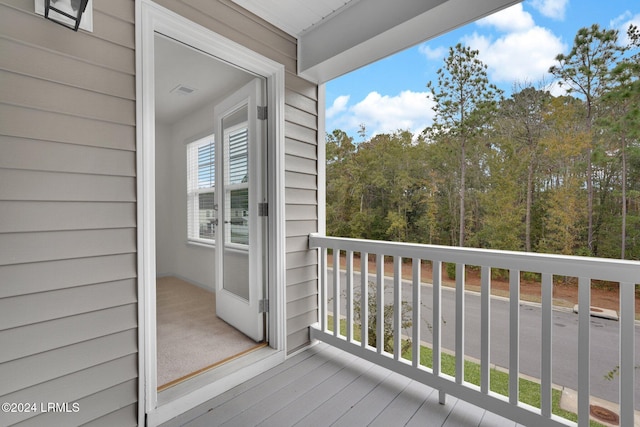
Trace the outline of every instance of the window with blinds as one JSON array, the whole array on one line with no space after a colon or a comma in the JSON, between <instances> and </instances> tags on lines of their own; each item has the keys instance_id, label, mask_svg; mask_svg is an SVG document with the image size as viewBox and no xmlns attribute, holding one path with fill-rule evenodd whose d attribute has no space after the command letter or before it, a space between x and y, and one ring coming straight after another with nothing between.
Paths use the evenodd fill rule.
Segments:
<instances>
[{"instance_id":1,"label":"window with blinds","mask_svg":"<svg viewBox=\"0 0 640 427\"><path fill-rule=\"evenodd\" d=\"M187 224L188 240L211 244L215 243L215 223L217 216L215 205L215 149L214 136L212 135L187 145Z\"/></svg>"},{"instance_id":2,"label":"window with blinds","mask_svg":"<svg viewBox=\"0 0 640 427\"><path fill-rule=\"evenodd\" d=\"M248 130L245 123L225 131L225 167L225 211L229 219L229 225L226 229L227 237L226 242L243 247L249 245L249 161Z\"/></svg>"}]
</instances>

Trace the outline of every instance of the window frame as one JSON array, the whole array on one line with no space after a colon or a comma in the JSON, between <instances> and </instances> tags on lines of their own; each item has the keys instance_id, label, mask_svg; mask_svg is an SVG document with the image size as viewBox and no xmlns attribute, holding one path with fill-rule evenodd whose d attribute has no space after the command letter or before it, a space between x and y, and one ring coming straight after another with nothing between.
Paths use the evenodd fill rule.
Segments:
<instances>
[{"instance_id":1,"label":"window frame","mask_svg":"<svg viewBox=\"0 0 640 427\"><path fill-rule=\"evenodd\" d=\"M186 214L187 220L187 243L198 244L215 247L216 243L216 226L214 225L214 235L212 239L200 237L200 194L214 194L214 206L212 210L212 220L217 222L217 208L215 159L216 149L215 132L204 137L190 142L186 144L186 192L187 210ZM199 160L199 149L207 145L211 145L212 159L212 176L213 186L200 188L199 183L200 168L202 167Z\"/></svg>"}]
</instances>

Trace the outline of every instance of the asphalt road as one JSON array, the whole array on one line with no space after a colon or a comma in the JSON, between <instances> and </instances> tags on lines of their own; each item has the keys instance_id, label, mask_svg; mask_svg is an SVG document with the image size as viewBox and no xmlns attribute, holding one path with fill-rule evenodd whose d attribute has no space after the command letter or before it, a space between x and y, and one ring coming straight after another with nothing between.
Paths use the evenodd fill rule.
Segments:
<instances>
[{"instance_id":1,"label":"asphalt road","mask_svg":"<svg viewBox=\"0 0 640 427\"><path fill-rule=\"evenodd\" d=\"M618 353L619 321L591 317L591 353L590 357L591 369L591 395L612 402L618 402L618 379L608 380L604 376L618 365ZM578 386L577 358L578 350L578 315L566 309L553 309L553 332L552 380L554 384L577 390ZM538 304L522 302L520 306L520 373L536 378L540 378L541 310ZM507 299L493 296L491 300L490 357L491 363L504 368L509 367L509 303ZM465 355L480 360L480 295L473 292L465 292ZM453 351L455 347L455 289L442 287L442 348ZM432 324L432 285L423 283L421 292L422 296L421 315L423 322L421 329L422 341L432 343L431 330L426 326ZM387 277L385 281L385 305L393 301L393 281ZM640 366L640 327L636 321L635 336L636 365ZM403 300L411 302L411 282L403 282ZM635 381L635 408L640 410L640 381ZM360 273L354 272L354 281L357 295L359 295ZM344 270L341 275L341 287L343 294L346 281L346 276ZM333 278L329 273L328 286L331 294ZM368 279L375 283L375 273ZM640 367L636 372L636 378L640 377ZM330 299L328 310L332 311L332 303Z\"/></svg>"}]
</instances>

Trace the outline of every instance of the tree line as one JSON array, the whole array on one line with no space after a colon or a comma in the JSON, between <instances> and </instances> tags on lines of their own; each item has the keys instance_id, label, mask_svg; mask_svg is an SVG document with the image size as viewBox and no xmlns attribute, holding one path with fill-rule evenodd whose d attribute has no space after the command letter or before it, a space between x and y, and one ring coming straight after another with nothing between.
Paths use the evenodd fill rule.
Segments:
<instances>
[{"instance_id":1,"label":"tree line","mask_svg":"<svg viewBox=\"0 0 640 427\"><path fill-rule=\"evenodd\" d=\"M485 64L478 58L479 52L459 44L450 49L436 80L426 84L434 101L435 122L416 137L406 129L366 138L366 128L362 125L359 142L338 128L326 136L327 176L327 232L331 235L357 238L633 259L640 258L640 30L631 25L626 35L631 42L625 46L619 45L619 32L594 26L579 29L569 54L559 54L549 71L567 94L554 97L547 87L526 82L517 84L508 98L488 80Z\"/></svg>"}]
</instances>

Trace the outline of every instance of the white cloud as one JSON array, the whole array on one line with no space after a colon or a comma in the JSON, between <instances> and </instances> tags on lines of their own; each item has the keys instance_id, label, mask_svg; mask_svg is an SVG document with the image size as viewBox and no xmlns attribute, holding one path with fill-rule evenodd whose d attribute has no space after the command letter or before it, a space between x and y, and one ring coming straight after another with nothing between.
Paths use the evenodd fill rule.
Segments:
<instances>
[{"instance_id":1,"label":"white cloud","mask_svg":"<svg viewBox=\"0 0 640 427\"><path fill-rule=\"evenodd\" d=\"M422 92L404 91L395 96L382 95L374 90L368 94L364 99L349 108L342 114L334 118L327 128L328 131L338 128L355 133L361 124L366 125L367 138L382 133L390 133L400 130L409 130L414 134L421 132L426 126L430 125L434 114L432 108L434 104L428 92Z\"/></svg>"},{"instance_id":2,"label":"white cloud","mask_svg":"<svg viewBox=\"0 0 640 427\"><path fill-rule=\"evenodd\" d=\"M439 60L445 57L447 53L448 49L442 46L432 48L426 44L421 44L418 49L420 53L424 55L430 60Z\"/></svg>"},{"instance_id":3,"label":"white cloud","mask_svg":"<svg viewBox=\"0 0 640 427\"><path fill-rule=\"evenodd\" d=\"M566 49L560 38L547 29L536 25L530 13L524 10L522 3L517 4L478 21L479 26L486 27L493 27L502 34L497 36L474 33L463 37L463 43L475 50L479 50L479 57L488 67L491 80L497 83L507 83L516 81L525 82L536 82L542 80L547 74L549 67L555 63L555 57ZM537 0L533 2L541 7L559 7L565 2L543 1Z\"/></svg>"},{"instance_id":4,"label":"white cloud","mask_svg":"<svg viewBox=\"0 0 640 427\"><path fill-rule=\"evenodd\" d=\"M504 32L521 31L529 29L535 25L532 17L529 13L524 11L521 2L484 18L478 21L477 24L481 26L493 26L497 29Z\"/></svg>"},{"instance_id":5,"label":"white cloud","mask_svg":"<svg viewBox=\"0 0 640 427\"><path fill-rule=\"evenodd\" d=\"M555 57L566 50L566 46L549 29L535 26L526 30L506 34L494 40L486 36L475 34L465 37L464 42L473 49L478 50L480 59L488 66L491 79L496 82L505 82L522 81L535 82L541 80L547 73L549 67L555 63Z\"/></svg>"},{"instance_id":6,"label":"white cloud","mask_svg":"<svg viewBox=\"0 0 640 427\"><path fill-rule=\"evenodd\" d=\"M640 27L640 13L633 15L630 11L626 11L626 12L617 17L610 22L611 27L619 30L619 40L622 45L628 45L630 41L627 35L627 30L631 24Z\"/></svg>"},{"instance_id":7,"label":"white cloud","mask_svg":"<svg viewBox=\"0 0 640 427\"><path fill-rule=\"evenodd\" d=\"M337 97L334 101L331 107L328 108L325 113L327 118L331 118L340 113L346 110L346 106L350 98L350 95L343 95Z\"/></svg>"},{"instance_id":8,"label":"white cloud","mask_svg":"<svg viewBox=\"0 0 640 427\"><path fill-rule=\"evenodd\" d=\"M545 16L557 20L564 20L565 14L569 1L570 0L531 0L530 2L531 6Z\"/></svg>"}]
</instances>

